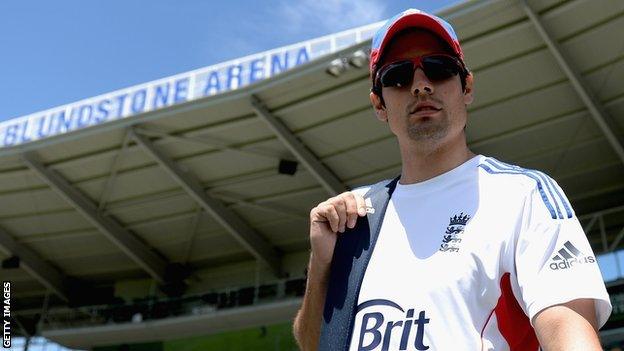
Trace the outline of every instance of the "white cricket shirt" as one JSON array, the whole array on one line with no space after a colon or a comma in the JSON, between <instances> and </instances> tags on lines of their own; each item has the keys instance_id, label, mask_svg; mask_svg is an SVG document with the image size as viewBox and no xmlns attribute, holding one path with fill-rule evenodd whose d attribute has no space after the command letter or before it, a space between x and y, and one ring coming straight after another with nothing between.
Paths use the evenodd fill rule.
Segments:
<instances>
[{"instance_id":1,"label":"white cricket shirt","mask_svg":"<svg viewBox=\"0 0 624 351\"><path fill-rule=\"evenodd\" d=\"M532 318L544 308L579 298L594 298L599 324L604 325L610 313L611 305L592 249L564 193L554 180L541 172L508 165L490 157L476 156L453 170L426 181L413 184L398 184L389 202L382 226L362 283L350 346L350 350L536 350L539 346L531 324ZM361 188L355 191L365 193L368 188Z\"/></svg>"}]
</instances>

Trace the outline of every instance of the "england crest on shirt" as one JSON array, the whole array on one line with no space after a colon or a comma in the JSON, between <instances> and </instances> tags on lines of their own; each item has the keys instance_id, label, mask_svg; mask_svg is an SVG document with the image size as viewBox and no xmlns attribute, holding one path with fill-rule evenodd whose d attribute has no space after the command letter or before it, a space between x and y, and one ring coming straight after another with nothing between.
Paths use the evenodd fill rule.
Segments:
<instances>
[{"instance_id":1,"label":"england crest on shirt","mask_svg":"<svg viewBox=\"0 0 624 351\"><path fill-rule=\"evenodd\" d=\"M457 252L459 251L465 226L470 218L469 214L465 214L464 215L462 211L460 214L450 217L449 224L443 237L441 245L438 251L447 252Z\"/></svg>"}]
</instances>

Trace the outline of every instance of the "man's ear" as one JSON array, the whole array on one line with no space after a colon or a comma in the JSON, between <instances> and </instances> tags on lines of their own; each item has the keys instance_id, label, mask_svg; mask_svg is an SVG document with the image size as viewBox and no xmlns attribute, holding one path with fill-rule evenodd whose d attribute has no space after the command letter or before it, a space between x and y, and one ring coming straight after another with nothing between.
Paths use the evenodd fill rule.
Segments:
<instances>
[{"instance_id":1,"label":"man's ear","mask_svg":"<svg viewBox=\"0 0 624 351\"><path fill-rule=\"evenodd\" d=\"M474 85L473 76L471 72L466 76L464 94L464 101L465 105L468 105L472 103L474 99L473 93L474 89Z\"/></svg>"},{"instance_id":2,"label":"man's ear","mask_svg":"<svg viewBox=\"0 0 624 351\"><path fill-rule=\"evenodd\" d=\"M374 93L375 92L370 92L370 95L369 95L372 106L378 119L383 122L387 122L387 112L385 106L382 101L381 97Z\"/></svg>"}]
</instances>

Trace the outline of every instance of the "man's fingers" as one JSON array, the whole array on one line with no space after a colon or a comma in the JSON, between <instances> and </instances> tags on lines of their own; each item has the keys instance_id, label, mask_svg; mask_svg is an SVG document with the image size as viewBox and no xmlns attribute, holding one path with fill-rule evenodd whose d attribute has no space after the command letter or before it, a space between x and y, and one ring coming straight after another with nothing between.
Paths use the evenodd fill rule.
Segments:
<instances>
[{"instance_id":1,"label":"man's fingers","mask_svg":"<svg viewBox=\"0 0 624 351\"><path fill-rule=\"evenodd\" d=\"M358 216L362 217L366 215L366 205L364 197L358 194L354 194L357 204L357 210Z\"/></svg>"},{"instance_id":2,"label":"man's fingers","mask_svg":"<svg viewBox=\"0 0 624 351\"><path fill-rule=\"evenodd\" d=\"M346 211L347 207L344 197L340 196L333 199L332 203L333 203L339 217L338 231L342 233L343 232L345 231L345 227L347 220L347 215Z\"/></svg>"},{"instance_id":3,"label":"man's fingers","mask_svg":"<svg viewBox=\"0 0 624 351\"><path fill-rule=\"evenodd\" d=\"M344 193L344 196L346 205L347 219L347 224L348 228L352 228L355 226L358 215L356 196L351 192Z\"/></svg>"},{"instance_id":4,"label":"man's fingers","mask_svg":"<svg viewBox=\"0 0 624 351\"><path fill-rule=\"evenodd\" d=\"M335 232L339 231L340 217L337 210L331 202L327 201L321 203L314 208L311 212L310 219L311 222L320 222L327 223L331 231Z\"/></svg>"},{"instance_id":5,"label":"man's fingers","mask_svg":"<svg viewBox=\"0 0 624 351\"><path fill-rule=\"evenodd\" d=\"M346 192L329 199L319 204L312 212L311 220L316 221L327 221L332 231L343 233L347 228L354 228L357 221L358 216L366 216L366 206L364 198L360 195L352 192Z\"/></svg>"},{"instance_id":6,"label":"man's fingers","mask_svg":"<svg viewBox=\"0 0 624 351\"><path fill-rule=\"evenodd\" d=\"M333 232L337 232L339 228L340 218L338 212L333 204L327 204L322 207L322 210L320 214L327 219L330 227Z\"/></svg>"}]
</instances>

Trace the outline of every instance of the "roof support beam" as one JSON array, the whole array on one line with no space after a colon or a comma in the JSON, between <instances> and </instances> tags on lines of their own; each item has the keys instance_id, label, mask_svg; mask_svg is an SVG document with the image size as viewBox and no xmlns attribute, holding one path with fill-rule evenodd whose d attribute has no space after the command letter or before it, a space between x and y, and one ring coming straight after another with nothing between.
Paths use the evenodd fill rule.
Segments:
<instances>
[{"instance_id":1,"label":"roof support beam","mask_svg":"<svg viewBox=\"0 0 624 351\"><path fill-rule=\"evenodd\" d=\"M607 251L608 250L608 246L607 235L605 226L604 222L604 218L605 217L601 216L599 218L599 226L601 237L602 246L603 252Z\"/></svg>"},{"instance_id":2,"label":"roof support beam","mask_svg":"<svg viewBox=\"0 0 624 351\"><path fill-rule=\"evenodd\" d=\"M134 127L135 134L136 133L148 136L153 136L179 141L210 146L216 149L224 151L226 150L242 154L257 156L273 159L280 159L281 157L274 152L260 150L248 147L244 149L233 146L234 143L212 137L209 138L205 136L189 135L176 135L167 131L157 130L153 128L147 129L146 128Z\"/></svg>"},{"instance_id":3,"label":"roof support beam","mask_svg":"<svg viewBox=\"0 0 624 351\"><path fill-rule=\"evenodd\" d=\"M622 240L623 238L624 240L624 228L622 228L615 237L613 241L609 247L608 250L610 252L614 251Z\"/></svg>"},{"instance_id":4,"label":"roof support beam","mask_svg":"<svg viewBox=\"0 0 624 351\"><path fill-rule=\"evenodd\" d=\"M593 226L598 219L602 217L599 215L594 215L588 223L584 228L583 230L586 235L593 227Z\"/></svg>"},{"instance_id":5,"label":"roof support beam","mask_svg":"<svg viewBox=\"0 0 624 351\"><path fill-rule=\"evenodd\" d=\"M110 240L147 272L151 276L160 283L166 283L165 274L166 268L168 263L132 234L123 228L120 224L110 217L103 216L98 210L97 205L78 190L73 187L62 177L57 173L49 169L42 164L33 152L23 153L22 158L27 166L97 228Z\"/></svg>"},{"instance_id":6,"label":"roof support beam","mask_svg":"<svg viewBox=\"0 0 624 351\"><path fill-rule=\"evenodd\" d=\"M330 195L336 195L346 190L345 186L341 182L307 147L276 117L271 113L258 97L251 95L251 100L252 108L259 117L266 122L269 127L277 136L280 140L311 173L322 185L326 189Z\"/></svg>"},{"instance_id":7,"label":"roof support beam","mask_svg":"<svg viewBox=\"0 0 624 351\"><path fill-rule=\"evenodd\" d=\"M66 277L58 270L46 262L36 253L24 245L19 243L7 232L0 227L0 248L8 254L13 255L18 257L20 261L20 267L51 291L58 295L62 300L69 301L68 297L66 283Z\"/></svg>"},{"instance_id":8,"label":"roof support beam","mask_svg":"<svg viewBox=\"0 0 624 351\"><path fill-rule=\"evenodd\" d=\"M605 109L596 97L586 88L587 86L579 72L569 64L569 60L564 55L558 44L546 30L537 15L528 4L526 0L522 0L521 3L527 15L564 72L588 109L592 117L623 164L624 162L624 141L621 140L614 131L618 130L616 125L612 121Z\"/></svg>"},{"instance_id":9,"label":"roof support beam","mask_svg":"<svg viewBox=\"0 0 624 351\"><path fill-rule=\"evenodd\" d=\"M255 257L269 266L277 277L281 276L281 265L280 254L263 238L253 229L247 224L235 213L219 201L208 195L198 181L191 175L182 171L178 165L154 146L152 142L146 137L131 130L131 133L133 138L144 150L209 214L220 224L247 250Z\"/></svg>"},{"instance_id":10,"label":"roof support beam","mask_svg":"<svg viewBox=\"0 0 624 351\"><path fill-rule=\"evenodd\" d=\"M114 189L114 186L120 166L122 158L128 147L130 141L130 137L127 132L124 135L121 148L120 149L115 157L111 166L111 171L109 176L106 181L105 185L100 195L100 199L98 203L98 211L102 211L105 207L108 200L112 194Z\"/></svg>"},{"instance_id":11,"label":"roof support beam","mask_svg":"<svg viewBox=\"0 0 624 351\"><path fill-rule=\"evenodd\" d=\"M577 216L579 220L583 220L590 219L594 217L607 215L619 212L624 212L624 205L620 205L620 206L613 207L589 213L583 214L579 216Z\"/></svg>"}]
</instances>

